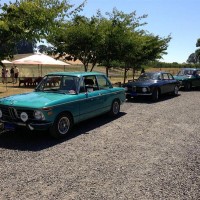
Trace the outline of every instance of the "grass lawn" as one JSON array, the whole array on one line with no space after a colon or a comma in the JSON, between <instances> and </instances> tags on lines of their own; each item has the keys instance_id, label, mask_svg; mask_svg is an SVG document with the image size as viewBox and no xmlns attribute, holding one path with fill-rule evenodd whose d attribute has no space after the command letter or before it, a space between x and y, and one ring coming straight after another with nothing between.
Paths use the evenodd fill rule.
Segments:
<instances>
[{"instance_id":1,"label":"grass lawn","mask_svg":"<svg viewBox=\"0 0 200 200\"><path fill-rule=\"evenodd\" d=\"M34 90L34 88L26 87L20 86L22 87L18 87L18 84L14 84L14 85L11 83L6 84L0 83L0 98L7 96L11 96L10 95L23 93L30 92Z\"/></svg>"}]
</instances>

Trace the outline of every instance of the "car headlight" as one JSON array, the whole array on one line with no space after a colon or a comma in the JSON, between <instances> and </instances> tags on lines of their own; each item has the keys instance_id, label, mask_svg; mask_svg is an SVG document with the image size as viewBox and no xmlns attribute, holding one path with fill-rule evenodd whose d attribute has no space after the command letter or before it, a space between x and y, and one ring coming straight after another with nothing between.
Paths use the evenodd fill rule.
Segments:
<instances>
[{"instance_id":1,"label":"car headlight","mask_svg":"<svg viewBox=\"0 0 200 200\"><path fill-rule=\"evenodd\" d=\"M2 118L2 111L0 109L0 118Z\"/></svg>"},{"instance_id":2,"label":"car headlight","mask_svg":"<svg viewBox=\"0 0 200 200\"><path fill-rule=\"evenodd\" d=\"M148 91L146 87L144 87L143 89L142 87L142 92L144 92L144 93Z\"/></svg>"},{"instance_id":3,"label":"car headlight","mask_svg":"<svg viewBox=\"0 0 200 200\"><path fill-rule=\"evenodd\" d=\"M128 91L128 87L124 87L125 91Z\"/></svg>"},{"instance_id":4,"label":"car headlight","mask_svg":"<svg viewBox=\"0 0 200 200\"><path fill-rule=\"evenodd\" d=\"M35 119L40 120L45 120L44 114L39 110L36 110L34 113L34 115Z\"/></svg>"}]
</instances>

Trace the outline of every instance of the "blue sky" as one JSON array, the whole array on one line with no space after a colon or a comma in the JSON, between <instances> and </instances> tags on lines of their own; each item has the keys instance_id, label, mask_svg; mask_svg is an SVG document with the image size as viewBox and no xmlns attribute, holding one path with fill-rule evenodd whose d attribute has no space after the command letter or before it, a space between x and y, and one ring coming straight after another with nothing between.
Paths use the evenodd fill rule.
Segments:
<instances>
[{"instance_id":1,"label":"blue sky","mask_svg":"<svg viewBox=\"0 0 200 200\"><path fill-rule=\"evenodd\" d=\"M169 44L167 51L168 54L163 56L162 62L176 62L181 63L186 62L188 56L196 50L196 42L199 37L200 39L200 30L199 26L200 16L200 0L87 0L86 5L82 14L88 17L92 16L99 9L103 14L106 12L111 12L114 7L121 11L128 13L136 11L138 17L144 14L148 14L148 17L142 21L149 23L143 27L146 30L155 35L159 35L161 37L166 37L171 33L172 39ZM70 0L70 3L77 5L84 1L82 0ZM8 0L1 0L0 3L9 2Z\"/></svg>"},{"instance_id":2,"label":"blue sky","mask_svg":"<svg viewBox=\"0 0 200 200\"><path fill-rule=\"evenodd\" d=\"M163 56L162 62L176 62L181 63L186 62L188 56L196 50L196 42L199 37L200 39L200 30L199 26L200 16L200 0L87 0L87 3L83 12L85 15L90 16L94 14L99 9L104 13L107 11L111 12L114 7L123 12L128 13L136 11L138 17L146 13L148 16L144 21L148 23L144 28L151 33L158 35L161 37L166 37L171 33L172 39L169 44L167 51L168 55ZM72 0L70 1L77 4L83 1L80 0Z\"/></svg>"}]
</instances>

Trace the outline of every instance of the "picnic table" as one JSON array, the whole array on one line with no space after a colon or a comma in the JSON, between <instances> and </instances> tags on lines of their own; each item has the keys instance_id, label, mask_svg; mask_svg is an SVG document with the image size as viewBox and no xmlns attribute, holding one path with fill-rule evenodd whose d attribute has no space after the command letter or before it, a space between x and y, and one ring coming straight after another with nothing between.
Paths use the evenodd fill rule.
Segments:
<instances>
[{"instance_id":1,"label":"picnic table","mask_svg":"<svg viewBox=\"0 0 200 200\"><path fill-rule=\"evenodd\" d=\"M42 79L42 77L20 77L19 80L19 86L20 88L21 84L24 84L24 86L35 86L39 84L39 83Z\"/></svg>"}]
</instances>

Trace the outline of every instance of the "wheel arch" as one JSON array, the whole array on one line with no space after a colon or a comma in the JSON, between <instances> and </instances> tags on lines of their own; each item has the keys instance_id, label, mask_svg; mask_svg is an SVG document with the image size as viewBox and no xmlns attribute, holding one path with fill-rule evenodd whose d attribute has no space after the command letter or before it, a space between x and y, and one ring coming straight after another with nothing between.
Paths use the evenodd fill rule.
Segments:
<instances>
[{"instance_id":1,"label":"wheel arch","mask_svg":"<svg viewBox=\"0 0 200 200\"><path fill-rule=\"evenodd\" d=\"M63 111L57 114L56 118L55 116L55 121L60 115L65 114L69 115L71 120L72 124L74 124L74 119L73 115L70 111L66 110L64 111Z\"/></svg>"}]
</instances>

